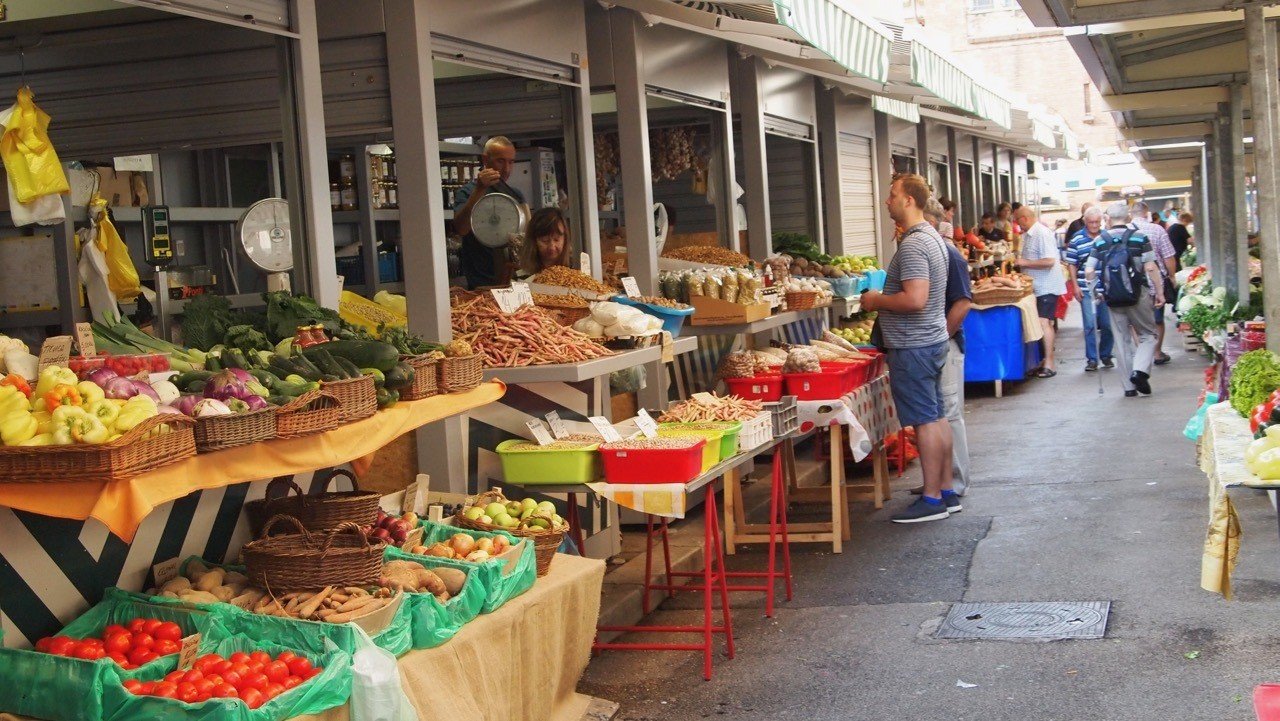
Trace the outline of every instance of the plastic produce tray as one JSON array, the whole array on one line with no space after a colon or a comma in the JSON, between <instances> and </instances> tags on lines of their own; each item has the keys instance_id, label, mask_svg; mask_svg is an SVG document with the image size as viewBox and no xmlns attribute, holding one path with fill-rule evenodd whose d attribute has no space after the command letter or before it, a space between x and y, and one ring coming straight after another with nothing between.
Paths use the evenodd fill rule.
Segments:
<instances>
[{"instance_id":1,"label":"plastic produce tray","mask_svg":"<svg viewBox=\"0 0 1280 721\"><path fill-rule=\"evenodd\" d=\"M772 375L758 375L746 378L730 378L724 379L730 393L751 400L776 401L781 398L783 390L783 378L781 374Z\"/></svg>"},{"instance_id":2,"label":"plastic produce tray","mask_svg":"<svg viewBox=\"0 0 1280 721\"><path fill-rule=\"evenodd\" d=\"M772 412L765 410L753 418L743 422L738 438L739 451L744 452L749 451L771 441L774 437L773 432Z\"/></svg>"},{"instance_id":3,"label":"plastic produce tray","mask_svg":"<svg viewBox=\"0 0 1280 721\"><path fill-rule=\"evenodd\" d=\"M796 396L787 395L777 402L765 403L765 409L771 413L773 425L773 437L777 438L798 430L799 426L797 402Z\"/></svg>"},{"instance_id":4,"label":"plastic produce tray","mask_svg":"<svg viewBox=\"0 0 1280 721\"><path fill-rule=\"evenodd\" d=\"M556 449L517 451L509 450L512 445L528 441L514 439L501 442L495 449L499 456L506 482L519 485L549 485L593 482L599 479L601 474L600 457L597 444L575 449Z\"/></svg>"},{"instance_id":5,"label":"plastic produce tray","mask_svg":"<svg viewBox=\"0 0 1280 721\"><path fill-rule=\"evenodd\" d=\"M686 318L694 313L693 307L682 310L636 301L625 295L617 295L611 299L623 304L640 308L647 313L660 319L663 323L662 330L669 332L673 338L679 337Z\"/></svg>"},{"instance_id":6,"label":"plastic produce tray","mask_svg":"<svg viewBox=\"0 0 1280 721\"><path fill-rule=\"evenodd\" d=\"M663 435L663 429L676 430L674 431L686 430L694 432L711 431L720 431L719 444L719 457L717 462L730 458L738 452L738 440L742 427L742 423L735 421L724 421L722 422L677 423L667 423L659 424L659 434ZM716 440L708 433L708 446L714 446Z\"/></svg>"},{"instance_id":7,"label":"plastic produce tray","mask_svg":"<svg viewBox=\"0 0 1280 721\"><path fill-rule=\"evenodd\" d=\"M848 386L850 379L850 373L846 370L824 368L821 372L783 374L784 387L787 394L793 395L799 400L834 400L848 392Z\"/></svg>"},{"instance_id":8,"label":"plastic produce tray","mask_svg":"<svg viewBox=\"0 0 1280 721\"><path fill-rule=\"evenodd\" d=\"M695 445L681 449L600 449L605 479L608 483L629 484L686 483L701 474L706 440L701 438Z\"/></svg>"}]
</instances>

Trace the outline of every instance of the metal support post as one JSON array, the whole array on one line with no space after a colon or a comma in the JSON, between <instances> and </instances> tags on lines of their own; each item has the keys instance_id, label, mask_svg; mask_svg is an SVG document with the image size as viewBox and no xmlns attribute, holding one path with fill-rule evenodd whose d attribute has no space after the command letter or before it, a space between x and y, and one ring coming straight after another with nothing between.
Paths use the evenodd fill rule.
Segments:
<instances>
[{"instance_id":1,"label":"metal support post","mask_svg":"<svg viewBox=\"0 0 1280 721\"><path fill-rule=\"evenodd\" d=\"M839 135L836 118L835 95L837 91L824 89L819 81L815 80L817 123L817 153L821 165L822 187L827 191L820 194L825 219L826 237L825 249L828 254L839 255L844 253L845 228L851 219L844 218L840 192L841 186L839 155Z\"/></svg>"},{"instance_id":2,"label":"metal support post","mask_svg":"<svg viewBox=\"0 0 1280 721\"><path fill-rule=\"evenodd\" d=\"M746 182L748 225L748 250L746 254L754 258L766 258L771 251L771 223L766 144L763 116L764 110L763 93L760 80L760 65L763 61L751 55L745 58L734 58L741 77L740 86L743 90L738 99L737 108L741 121L744 173Z\"/></svg>"},{"instance_id":3,"label":"metal support post","mask_svg":"<svg viewBox=\"0 0 1280 721\"><path fill-rule=\"evenodd\" d=\"M1218 197L1215 230L1215 252L1221 260L1222 273L1217 279L1230 293L1247 302L1248 284L1248 269L1246 209L1244 193L1244 156L1242 138L1243 87L1237 84L1230 87L1230 101L1218 105L1219 112L1214 125L1218 171L1217 183Z\"/></svg>"},{"instance_id":4,"label":"metal support post","mask_svg":"<svg viewBox=\"0 0 1280 721\"><path fill-rule=\"evenodd\" d=\"M992 200L986 197L982 179L981 156L981 143L977 137L972 137L972 144L974 201L975 216L971 221L972 225L977 225L984 211L985 206Z\"/></svg>"},{"instance_id":5,"label":"metal support post","mask_svg":"<svg viewBox=\"0 0 1280 721\"><path fill-rule=\"evenodd\" d=\"M932 176L926 120L922 118L916 124L916 149L918 173L931 185L936 189L937 183Z\"/></svg>"},{"instance_id":6,"label":"metal support post","mask_svg":"<svg viewBox=\"0 0 1280 721\"><path fill-rule=\"evenodd\" d=\"M959 170L958 147L955 128L948 126L946 130L949 181L948 185L950 190L951 199L957 203L953 217L953 225L958 226L971 223L971 219L964 217L962 210Z\"/></svg>"},{"instance_id":7,"label":"metal support post","mask_svg":"<svg viewBox=\"0 0 1280 721\"><path fill-rule=\"evenodd\" d=\"M322 82L315 3L304 0L291 0L289 16L294 19L297 38L280 37L277 42L280 56L281 106L284 141L286 190L289 202L293 241L295 290L307 293L323 306L336 309L339 301L332 219L329 197L329 182Z\"/></svg>"},{"instance_id":8,"label":"metal support post","mask_svg":"<svg viewBox=\"0 0 1280 721\"><path fill-rule=\"evenodd\" d=\"M999 203L1008 201L1008 198L1002 196L999 182L1000 176L1000 157L1001 153L998 145L993 142L991 146L993 161L992 167L993 169L993 190L992 211Z\"/></svg>"},{"instance_id":9,"label":"metal support post","mask_svg":"<svg viewBox=\"0 0 1280 721\"><path fill-rule=\"evenodd\" d=\"M894 172L889 134L889 116L879 111L873 111L874 123L873 154L873 167L877 180L877 205L883 202L888 195ZM892 218L882 208L878 215L879 221L879 255L883 263L887 263L896 252L894 225Z\"/></svg>"},{"instance_id":10,"label":"metal support post","mask_svg":"<svg viewBox=\"0 0 1280 721\"><path fill-rule=\"evenodd\" d=\"M1195 231L1194 241L1197 248L1197 261L1208 268L1211 278L1217 281L1221 272L1221 268L1216 256L1213 241L1213 233L1217 231L1216 220L1212 216L1216 214L1217 192L1217 154L1215 144L1215 135L1211 133L1203 138L1204 143L1201 149L1201 192L1197 200L1194 225Z\"/></svg>"},{"instance_id":11,"label":"metal support post","mask_svg":"<svg viewBox=\"0 0 1280 721\"><path fill-rule=\"evenodd\" d=\"M410 330L444 342L451 338L450 310L441 182L436 104L427 4L409 0L386 0L383 6L387 31L388 78L392 100L392 116L399 194L422 202L400 202L403 262L405 269L405 288ZM427 426L416 434L419 471L430 474L433 489L467 493L466 447L461 419L453 418Z\"/></svg>"},{"instance_id":12,"label":"metal support post","mask_svg":"<svg viewBox=\"0 0 1280 721\"><path fill-rule=\"evenodd\" d=\"M602 277L602 259L603 251L600 240L599 206L593 172L587 171L594 168L594 139L592 128L590 85L586 61L579 67L579 86L564 90L564 116L570 120L570 127L565 138L566 159L569 170L568 191L571 202L571 209L576 206L578 213L570 215L572 220L580 220L579 230L576 234L580 239L582 251L589 254L591 261L590 268L580 269L596 278Z\"/></svg>"},{"instance_id":13,"label":"metal support post","mask_svg":"<svg viewBox=\"0 0 1280 721\"><path fill-rule=\"evenodd\" d=\"M1280 327L1280 213L1276 203L1280 196L1280 173L1277 169L1277 124L1280 120L1280 88L1277 84L1276 68L1280 63L1277 48L1276 26L1265 19L1261 7L1248 6L1245 10L1245 30L1249 68L1249 85L1251 93L1251 115L1253 127L1258 217L1259 221L1259 244L1264 279L1271 279L1271 283L1264 283L1264 315L1272 327ZM1280 350L1280 332L1268 335L1268 348L1274 352Z\"/></svg>"}]
</instances>

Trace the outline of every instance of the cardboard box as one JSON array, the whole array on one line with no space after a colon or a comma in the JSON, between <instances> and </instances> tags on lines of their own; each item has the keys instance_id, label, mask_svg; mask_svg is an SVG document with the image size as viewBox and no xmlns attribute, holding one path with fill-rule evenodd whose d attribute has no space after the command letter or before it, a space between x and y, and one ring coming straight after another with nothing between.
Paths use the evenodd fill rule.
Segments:
<instances>
[{"instance_id":1,"label":"cardboard box","mask_svg":"<svg viewBox=\"0 0 1280 721\"><path fill-rule=\"evenodd\" d=\"M146 189L145 180L141 175L127 171L117 171L109 166L99 166L87 169L98 176L97 190L100 196L104 198L109 206L116 207L136 207L145 202L149 202L149 194Z\"/></svg>"},{"instance_id":2,"label":"cardboard box","mask_svg":"<svg viewBox=\"0 0 1280 721\"><path fill-rule=\"evenodd\" d=\"M743 305L703 296L691 296L690 301L696 312L688 319L693 326L722 325L739 324L753 322L767 317L772 313L768 303L759 303Z\"/></svg>"}]
</instances>

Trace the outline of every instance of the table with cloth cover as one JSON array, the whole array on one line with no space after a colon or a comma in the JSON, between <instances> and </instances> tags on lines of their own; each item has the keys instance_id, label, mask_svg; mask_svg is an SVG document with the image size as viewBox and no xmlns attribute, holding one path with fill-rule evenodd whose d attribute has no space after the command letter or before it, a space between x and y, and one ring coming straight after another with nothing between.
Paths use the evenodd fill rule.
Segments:
<instances>
[{"instance_id":1,"label":"table with cloth cover","mask_svg":"<svg viewBox=\"0 0 1280 721\"><path fill-rule=\"evenodd\" d=\"M1039 364L1041 356L1040 340L1044 337L1035 308L1035 297L1029 295L1014 304L986 305L974 305L963 322L966 349L965 362L965 382L995 382L997 398L1002 395L1002 385L1004 381L1025 379L1028 370Z\"/></svg>"}]
</instances>

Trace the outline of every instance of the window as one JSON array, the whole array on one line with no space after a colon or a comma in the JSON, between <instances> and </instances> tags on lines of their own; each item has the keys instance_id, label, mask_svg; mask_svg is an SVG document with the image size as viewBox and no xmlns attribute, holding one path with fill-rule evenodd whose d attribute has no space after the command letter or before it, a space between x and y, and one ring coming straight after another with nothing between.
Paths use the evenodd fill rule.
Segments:
<instances>
[{"instance_id":1,"label":"window","mask_svg":"<svg viewBox=\"0 0 1280 721\"><path fill-rule=\"evenodd\" d=\"M970 12L985 12L999 10L1013 10L1020 9L1017 0L968 0L968 8Z\"/></svg>"}]
</instances>

